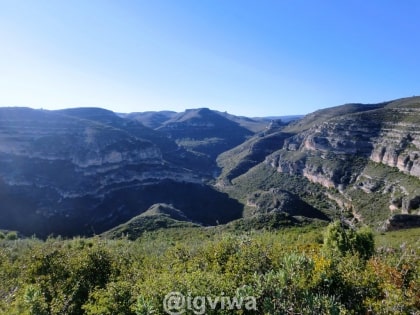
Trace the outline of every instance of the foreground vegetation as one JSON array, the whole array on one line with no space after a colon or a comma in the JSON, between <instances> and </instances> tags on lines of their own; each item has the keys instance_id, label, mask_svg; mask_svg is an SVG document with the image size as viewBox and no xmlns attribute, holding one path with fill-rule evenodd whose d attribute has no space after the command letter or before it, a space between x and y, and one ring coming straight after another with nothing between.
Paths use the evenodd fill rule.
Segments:
<instances>
[{"instance_id":1,"label":"foreground vegetation","mask_svg":"<svg viewBox=\"0 0 420 315\"><path fill-rule=\"evenodd\" d=\"M178 291L187 296L253 296L256 300L257 310L248 311L244 309L223 310L219 303L215 309L205 309L207 314L418 314L420 308L419 249L420 229L416 229L375 235L375 249L371 232L367 230L354 231L345 229L337 223L326 228L315 225L297 228L286 228L275 231L239 232L220 231L216 228L195 228L169 229L146 233L139 239L132 241L125 239L113 240L97 237L66 240L51 238L45 241L34 239L4 239L0 241L0 314L110 314L165 314L162 302L169 292ZM184 314L203 314L197 309L190 309Z\"/></svg>"}]
</instances>

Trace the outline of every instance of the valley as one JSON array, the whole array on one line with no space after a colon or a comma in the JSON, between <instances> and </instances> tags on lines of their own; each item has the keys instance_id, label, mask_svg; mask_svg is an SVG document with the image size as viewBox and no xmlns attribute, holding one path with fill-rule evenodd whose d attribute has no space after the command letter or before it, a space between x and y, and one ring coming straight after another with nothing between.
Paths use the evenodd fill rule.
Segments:
<instances>
[{"instance_id":1,"label":"valley","mask_svg":"<svg viewBox=\"0 0 420 315\"><path fill-rule=\"evenodd\" d=\"M420 206L420 98L414 97L376 104L349 104L320 110L302 117L286 118L247 118L204 108L190 109L178 114L170 111L121 114L98 108L84 108L50 111L25 108L0 108L0 229L17 231L23 235L45 237L52 234L68 236L100 234L112 229L126 230L125 223L159 205L175 211L156 211L147 218L149 229L154 230L154 222L166 222L163 226L177 224L216 226L238 221L258 222L262 216L292 222L328 221L340 218L356 224L367 224L378 230L417 226Z\"/></svg>"},{"instance_id":2,"label":"valley","mask_svg":"<svg viewBox=\"0 0 420 315\"><path fill-rule=\"evenodd\" d=\"M278 118L246 118L202 108L188 110L182 113L166 112L118 114L99 108L84 108L52 111L0 107L0 314L144 315L149 314L263 314L415 314L419 309L419 238L420 178L419 174L420 132L420 98L408 98L374 105L353 104L324 109L292 120ZM191 304L167 304L172 293L183 302L191 298ZM243 301L234 306L230 301Z\"/></svg>"}]
</instances>

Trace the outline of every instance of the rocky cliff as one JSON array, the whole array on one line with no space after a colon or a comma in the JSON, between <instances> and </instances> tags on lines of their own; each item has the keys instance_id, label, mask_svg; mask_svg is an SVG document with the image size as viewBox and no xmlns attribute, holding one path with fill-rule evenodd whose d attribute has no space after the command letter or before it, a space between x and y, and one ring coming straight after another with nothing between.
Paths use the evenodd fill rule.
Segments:
<instances>
[{"instance_id":1,"label":"rocky cliff","mask_svg":"<svg viewBox=\"0 0 420 315\"><path fill-rule=\"evenodd\" d=\"M420 175L419 171L420 161L420 98L414 97L373 105L352 104L321 110L283 128L280 134L289 136L280 138L276 141L280 148L266 156L263 163L270 166L280 173L290 176L298 176L325 188L325 198L331 199L342 213L349 213L361 220L380 225L391 215L398 213L418 214L420 205ZM225 165L227 179L232 180L232 168ZM254 138L248 141L268 142L270 135L258 139ZM240 147L230 150L234 153ZM242 170L241 174L246 174L246 170Z\"/></svg>"}]
</instances>

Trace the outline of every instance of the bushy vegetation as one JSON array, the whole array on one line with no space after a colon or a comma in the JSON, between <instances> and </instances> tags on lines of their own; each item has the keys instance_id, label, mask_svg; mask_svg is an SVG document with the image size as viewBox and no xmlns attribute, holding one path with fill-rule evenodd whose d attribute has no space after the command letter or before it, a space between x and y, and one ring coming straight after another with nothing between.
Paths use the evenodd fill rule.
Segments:
<instances>
[{"instance_id":1,"label":"bushy vegetation","mask_svg":"<svg viewBox=\"0 0 420 315\"><path fill-rule=\"evenodd\" d=\"M358 255L360 257L364 259L369 259L374 253L374 236L372 231L367 227L362 227L361 229L357 230L340 221L335 221L328 226L324 238L324 250L332 256L340 256L348 254Z\"/></svg>"},{"instance_id":2,"label":"bushy vegetation","mask_svg":"<svg viewBox=\"0 0 420 315\"><path fill-rule=\"evenodd\" d=\"M18 239L18 233L15 231L8 231L6 232L0 231L0 240L6 239L7 240L14 240Z\"/></svg>"},{"instance_id":3,"label":"bushy vegetation","mask_svg":"<svg viewBox=\"0 0 420 315\"><path fill-rule=\"evenodd\" d=\"M305 178L277 172L275 168L263 163L253 168L245 174L240 176L233 180L233 186L224 187L224 190L233 198L239 200L246 205L248 198L257 192L268 192L274 187L278 190L286 191L307 204L313 214L315 211L319 211L333 218L337 213L335 210L335 203L325 197L325 188L318 184L313 183ZM244 217L249 216L250 213L254 215L255 208L247 205L244 210ZM290 210L294 210L291 206Z\"/></svg>"},{"instance_id":4,"label":"bushy vegetation","mask_svg":"<svg viewBox=\"0 0 420 315\"><path fill-rule=\"evenodd\" d=\"M373 234L367 230L348 230L336 222L325 229L318 225L273 231L245 232L223 231L216 228L193 228L164 230L144 233L141 238L133 241L126 239L113 240L97 237L66 240L50 238L45 241L34 239L0 240L0 314L25 314L29 315L60 314L116 315L121 314L165 314L162 303L166 294L176 290L187 296L229 296L244 295L256 297L257 311L235 310L207 309L206 314L367 314L415 314L420 309L419 256L419 229L378 235L376 251L373 247ZM195 314L192 310L184 314Z\"/></svg>"}]
</instances>

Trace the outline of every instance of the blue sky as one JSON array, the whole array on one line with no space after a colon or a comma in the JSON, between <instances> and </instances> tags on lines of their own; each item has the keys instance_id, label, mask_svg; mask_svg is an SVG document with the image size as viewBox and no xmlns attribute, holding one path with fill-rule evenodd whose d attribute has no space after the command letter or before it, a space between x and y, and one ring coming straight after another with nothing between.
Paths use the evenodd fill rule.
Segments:
<instances>
[{"instance_id":1,"label":"blue sky","mask_svg":"<svg viewBox=\"0 0 420 315\"><path fill-rule=\"evenodd\" d=\"M89 106L101 107L120 112L159 110L182 111L187 108L207 107L239 115L257 116L303 114L322 108L352 102L372 103L420 94L420 2L416 0L347 1L259 0L136 0L79 0L66 1L56 0L0 0L0 106L25 106L48 109Z\"/></svg>"}]
</instances>

